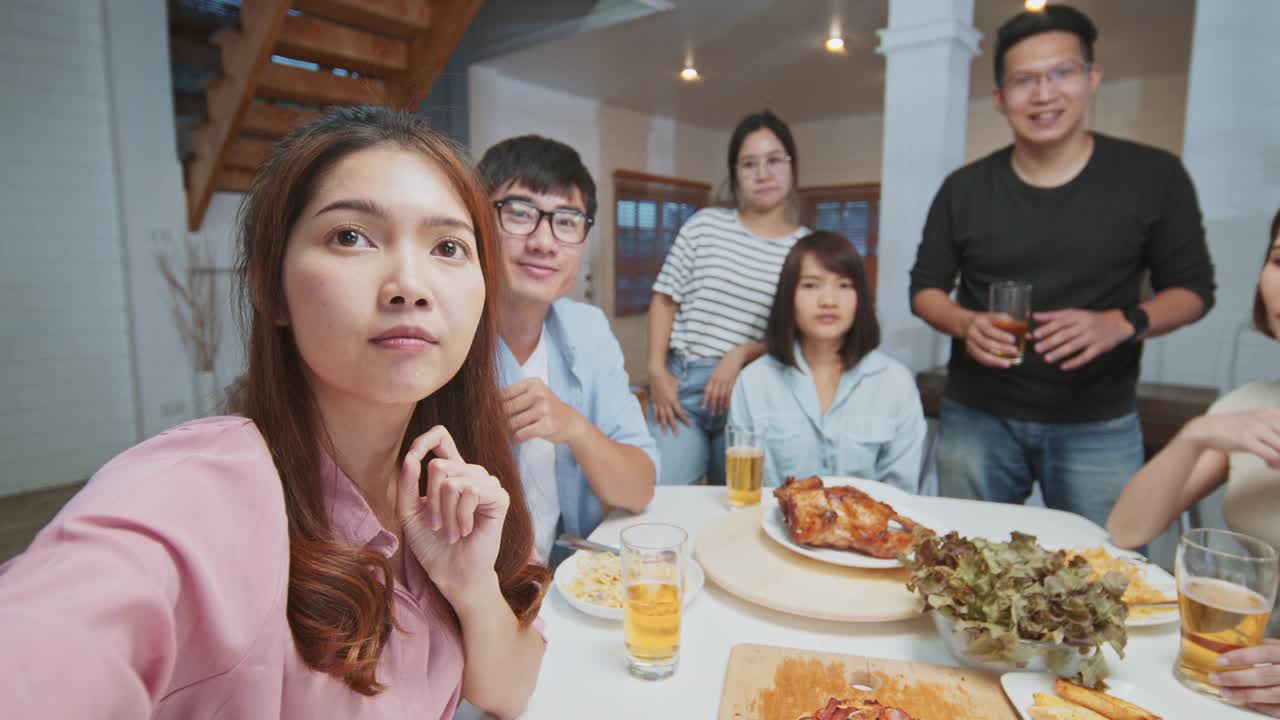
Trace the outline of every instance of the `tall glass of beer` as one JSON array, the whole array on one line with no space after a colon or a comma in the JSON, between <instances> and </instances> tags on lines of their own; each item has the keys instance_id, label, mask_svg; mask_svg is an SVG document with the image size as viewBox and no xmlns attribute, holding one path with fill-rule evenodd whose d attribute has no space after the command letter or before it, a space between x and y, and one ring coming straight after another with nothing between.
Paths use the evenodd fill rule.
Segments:
<instances>
[{"instance_id":1,"label":"tall glass of beer","mask_svg":"<svg viewBox=\"0 0 1280 720\"><path fill-rule=\"evenodd\" d=\"M1026 338L1029 324L1032 286L1030 282L1014 281L997 281L990 284L989 292L989 310L998 316L991 322L998 328L1013 335L1017 349L1013 357L1009 358L1012 365L1016 366L1021 364L1025 350Z\"/></svg>"},{"instance_id":2,"label":"tall glass of beer","mask_svg":"<svg viewBox=\"0 0 1280 720\"><path fill-rule=\"evenodd\" d=\"M1176 552L1176 573L1181 624L1180 649L1173 673L1182 684L1198 692L1220 698L1219 689L1208 680L1209 673L1240 669L1215 664L1219 655L1233 650L1260 644L1275 603L1280 568L1276 550L1264 541L1245 535L1224 530L1201 528L1185 531Z\"/></svg>"},{"instance_id":3,"label":"tall glass of beer","mask_svg":"<svg viewBox=\"0 0 1280 720\"><path fill-rule=\"evenodd\" d=\"M763 471L765 452L763 434L750 428L728 426L726 434L726 481L728 496L728 502L731 507L744 507L758 504L761 500Z\"/></svg>"},{"instance_id":4,"label":"tall glass of beer","mask_svg":"<svg viewBox=\"0 0 1280 720\"><path fill-rule=\"evenodd\" d=\"M681 613L684 592L687 534L681 527L665 524L637 524L624 529L621 534L621 560L624 597L624 634L628 668L632 675L646 680L657 680L671 676L677 668L680 639Z\"/></svg>"}]
</instances>

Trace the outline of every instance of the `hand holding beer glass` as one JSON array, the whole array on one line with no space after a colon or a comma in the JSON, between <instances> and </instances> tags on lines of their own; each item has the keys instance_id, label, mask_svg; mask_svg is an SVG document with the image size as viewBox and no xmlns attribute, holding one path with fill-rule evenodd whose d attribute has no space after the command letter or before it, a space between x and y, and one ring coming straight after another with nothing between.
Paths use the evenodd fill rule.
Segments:
<instances>
[{"instance_id":1,"label":"hand holding beer glass","mask_svg":"<svg viewBox=\"0 0 1280 720\"><path fill-rule=\"evenodd\" d=\"M630 526L621 532L621 562L624 597L624 633L628 668L632 675L647 680L663 679L672 675L677 668L680 637L681 613L684 595L687 533L675 525L649 523Z\"/></svg>"},{"instance_id":2,"label":"hand holding beer glass","mask_svg":"<svg viewBox=\"0 0 1280 720\"><path fill-rule=\"evenodd\" d=\"M1280 565L1276 550L1265 542L1245 535L1224 530L1201 528L1185 531L1177 548L1176 569L1181 627L1180 651L1174 669L1174 675L1182 684L1200 693L1221 698L1220 690L1209 678L1209 674L1243 669L1217 665L1219 655L1238 649L1258 645L1262 639L1275 603Z\"/></svg>"},{"instance_id":3,"label":"hand holding beer glass","mask_svg":"<svg viewBox=\"0 0 1280 720\"><path fill-rule=\"evenodd\" d=\"M763 470L765 453L763 434L748 428L728 426L726 437L726 480L728 495L728 502L731 507L743 507L756 505L761 501Z\"/></svg>"},{"instance_id":4,"label":"hand holding beer glass","mask_svg":"<svg viewBox=\"0 0 1280 720\"><path fill-rule=\"evenodd\" d=\"M1019 366L1023 360L1030 317L1031 283L1019 281L995 281L989 286L989 311L997 316L990 321L997 328L1014 336L1014 343L1017 349L1015 355L1009 359L1012 366Z\"/></svg>"}]
</instances>

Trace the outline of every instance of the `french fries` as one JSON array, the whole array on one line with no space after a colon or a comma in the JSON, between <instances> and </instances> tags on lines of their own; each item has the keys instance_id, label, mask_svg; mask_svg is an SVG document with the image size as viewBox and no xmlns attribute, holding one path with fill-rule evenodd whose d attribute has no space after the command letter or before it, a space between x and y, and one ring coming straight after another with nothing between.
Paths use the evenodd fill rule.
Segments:
<instances>
[{"instance_id":1,"label":"french fries","mask_svg":"<svg viewBox=\"0 0 1280 720\"><path fill-rule=\"evenodd\" d=\"M1076 705L1055 695L1037 692L1033 695L1036 704L1028 709L1028 714L1035 720L1107 720L1104 716L1084 707Z\"/></svg>"},{"instance_id":2,"label":"french fries","mask_svg":"<svg viewBox=\"0 0 1280 720\"><path fill-rule=\"evenodd\" d=\"M1159 716L1143 708L1106 693L1082 687L1059 678L1055 683L1055 689L1059 696L1070 702L1089 709L1109 720L1162 720Z\"/></svg>"},{"instance_id":3,"label":"french fries","mask_svg":"<svg viewBox=\"0 0 1280 720\"><path fill-rule=\"evenodd\" d=\"M1058 678L1055 683L1056 695L1038 692L1033 694L1035 705L1028 707L1027 712L1033 720L1162 720L1159 716L1141 707L1102 692L1082 687Z\"/></svg>"},{"instance_id":4,"label":"french fries","mask_svg":"<svg viewBox=\"0 0 1280 720\"><path fill-rule=\"evenodd\" d=\"M1066 706L1032 706L1028 708L1028 715L1034 720L1107 720L1103 717L1084 707L1073 705Z\"/></svg>"}]
</instances>

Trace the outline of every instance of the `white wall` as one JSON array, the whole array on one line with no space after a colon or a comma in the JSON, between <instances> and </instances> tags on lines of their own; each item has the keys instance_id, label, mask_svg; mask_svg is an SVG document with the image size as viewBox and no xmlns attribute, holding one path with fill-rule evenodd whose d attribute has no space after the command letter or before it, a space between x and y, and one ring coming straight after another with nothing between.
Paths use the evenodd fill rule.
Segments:
<instances>
[{"instance_id":1,"label":"white wall","mask_svg":"<svg viewBox=\"0 0 1280 720\"><path fill-rule=\"evenodd\" d=\"M593 294L589 301L601 306L612 319L613 329L623 347L632 383L646 383L646 317L613 318L614 246L613 171L625 169L702 181L717 186L726 172L720 168L729 134L676 122L672 118L632 111L506 77L493 68L479 63L470 68L470 139L476 160L493 144L509 137L530 133L542 134L574 146L597 182L598 208L596 225L589 239Z\"/></svg>"},{"instance_id":2,"label":"white wall","mask_svg":"<svg viewBox=\"0 0 1280 720\"><path fill-rule=\"evenodd\" d=\"M102 4L80 0L5 0L0 6L0 55L7 65L0 87L0 163L5 169L0 208L10 234L0 246L0 461L0 495L81 480L137 438L123 265L123 255L107 80Z\"/></svg>"},{"instance_id":3,"label":"white wall","mask_svg":"<svg viewBox=\"0 0 1280 720\"><path fill-rule=\"evenodd\" d=\"M1242 327L1250 320L1254 290L1264 255L1270 222L1280 205L1280 139L1275 120L1280 114L1280 56L1274 52L1274 29L1280 25L1280 4L1257 0L1228 3L1198 3L1186 104L1184 159L1199 192L1218 283L1217 306L1205 320L1163 341L1168 347L1162 359L1166 374L1189 377L1201 383L1225 387L1251 380L1276 380L1280 363L1280 344Z\"/></svg>"},{"instance_id":4,"label":"white wall","mask_svg":"<svg viewBox=\"0 0 1280 720\"><path fill-rule=\"evenodd\" d=\"M1242 0L1230 3L1198 3L1193 34L1192 57L1186 92L1183 159L1197 187L1217 279L1217 305L1202 321L1154 343L1144 360L1147 366L1158 365L1163 376L1226 390L1252 380L1275 380L1280 362L1280 344L1248 328L1255 288L1265 251L1270 221L1280 205L1280 140L1273 121L1280 111L1280 86L1275 81L1280 59L1273 51L1274 28L1280 25L1280 4L1259 0ZM1195 526L1227 527L1222 511L1225 485L1201 501L1192 511ZM1175 545L1169 542L1153 546L1153 556L1169 567Z\"/></svg>"},{"instance_id":5,"label":"white wall","mask_svg":"<svg viewBox=\"0 0 1280 720\"><path fill-rule=\"evenodd\" d=\"M192 362L185 351L170 311L168 290L157 268L156 252L172 252L183 245L186 228L183 175L177 154L165 0L100 0L104 9L108 101L111 108L118 199L125 251L122 270L129 304L141 437L149 437L194 415ZM185 271L183 252L173 254L179 274Z\"/></svg>"},{"instance_id":6,"label":"white wall","mask_svg":"<svg viewBox=\"0 0 1280 720\"><path fill-rule=\"evenodd\" d=\"M237 244L235 219L244 196L240 193L216 192L212 198L199 233L202 241L210 249L219 272L217 279L219 295L223 298L222 319L222 342L214 363L215 376L223 387L235 380L244 370L245 357L242 333L238 324L234 304L231 269L234 262Z\"/></svg>"}]
</instances>

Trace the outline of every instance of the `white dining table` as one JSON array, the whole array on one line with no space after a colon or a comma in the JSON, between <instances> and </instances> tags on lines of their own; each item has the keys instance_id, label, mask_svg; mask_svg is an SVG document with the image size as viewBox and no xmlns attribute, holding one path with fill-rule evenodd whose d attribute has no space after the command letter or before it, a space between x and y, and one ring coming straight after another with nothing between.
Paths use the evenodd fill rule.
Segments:
<instances>
[{"instance_id":1,"label":"white dining table","mask_svg":"<svg viewBox=\"0 0 1280 720\"><path fill-rule=\"evenodd\" d=\"M638 719L716 718L731 647L741 643L763 644L952 666L958 666L926 616L896 622L846 623L815 620L770 610L737 598L709 581L684 612L678 672L663 681L645 681L631 676L626 669L621 623L591 617L573 608L553 586L541 609L549 641L538 683L524 717L530 720L607 717L613 720ZM921 496L912 502L963 535L1005 540L1013 530L1034 534L1045 546L1093 546L1107 541L1106 531L1081 516L1045 508ZM1114 679L1132 683L1167 701L1164 718L1260 718L1256 714L1231 708L1183 688L1170 674L1180 640L1176 623L1130 630L1125 660L1109 662ZM703 527L728 513L724 487L660 486L650 506L641 514L614 512L591 534L590 540L617 545L622 528L641 522L664 522L684 527L693 542ZM765 502L773 502L766 489Z\"/></svg>"}]
</instances>

